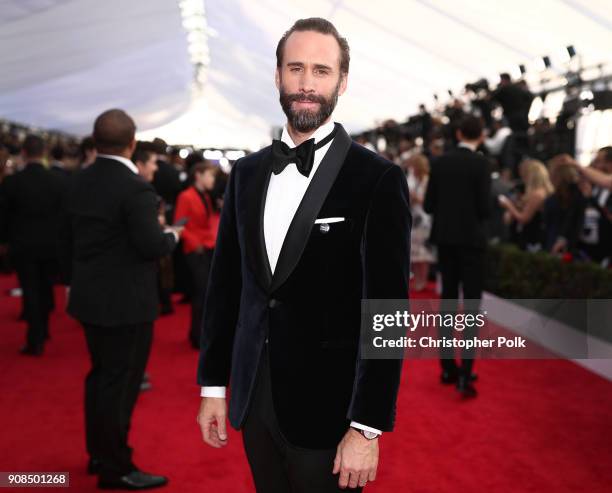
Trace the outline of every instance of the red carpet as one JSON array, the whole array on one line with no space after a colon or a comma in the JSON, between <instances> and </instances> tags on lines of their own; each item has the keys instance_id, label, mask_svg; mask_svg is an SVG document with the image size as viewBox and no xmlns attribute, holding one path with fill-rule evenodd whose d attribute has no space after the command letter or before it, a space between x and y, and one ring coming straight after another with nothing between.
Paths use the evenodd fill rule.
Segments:
<instances>
[{"instance_id":1,"label":"red carpet","mask_svg":"<svg viewBox=\"0 0 612 493\"><path fill-rule=\"evenodd\" d=\"M366 489L370 492L553 492L612 492L612 383L566 361L545 361L487 361L477 362L479 398L465 403L459 400L454 389L440 386L437 361L407 362L399 400L397 430L381 438L381 456L378 480ZM0 282L0 426L0 471L70 471L72 491L95 491L95 477L86 476L82 404L83 379L89 366L82 331L62 310L56 310L51 323L51 338L43 358L30 358L17 355L24 338L24 323L17 321L20 301L6 296L7 289L17 285L13 277L1 277ZM239 434L231 431L228 448L217 450L203 445L195 420L199 399L195 380L196 354L186 343L188 306L177 305L177 314L159 320L149 369L154 389L143 394L138 402L130 440L135 449L135 462L145 470L170 476L170 485L163 491L233 493L254 491ZM63 296L58 296L58 305L63 306Z\"/></svg>"}]
</instances>

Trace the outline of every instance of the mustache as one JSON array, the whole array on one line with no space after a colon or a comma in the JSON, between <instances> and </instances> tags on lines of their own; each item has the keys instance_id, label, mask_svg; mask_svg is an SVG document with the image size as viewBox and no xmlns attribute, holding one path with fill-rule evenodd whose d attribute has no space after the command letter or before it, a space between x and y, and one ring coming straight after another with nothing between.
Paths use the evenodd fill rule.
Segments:
<instances>
[{"instance_id":1,"label":"mustache","mask_svg":"<svg viewBox=\"0 0 612 493\"><path fill-rule=\"evenodd\" d=\"M286 97L288 102L313 102L321 104L325 104L327 102L324 96L318 95L313 94L309 95L302 93L295 93L293 94L287 94Z\"/></svg>"}]
</instances>

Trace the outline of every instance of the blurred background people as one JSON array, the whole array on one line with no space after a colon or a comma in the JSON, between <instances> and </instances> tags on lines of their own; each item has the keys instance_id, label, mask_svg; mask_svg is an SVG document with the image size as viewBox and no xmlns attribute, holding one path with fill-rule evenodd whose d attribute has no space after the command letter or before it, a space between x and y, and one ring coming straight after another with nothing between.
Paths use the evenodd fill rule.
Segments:
<instances>
[{"instance_id":1,"label":"blurred background people","mask_svg":"<svg viewBox=\"0 0 612 493\"><path fill-rule=\"evenodd\" d=\"M484 281L484 260L486 241L486 221L488 217L491 180L488 161L481 155L475 152L484 139L482 124L479 118L467 115L461 122L457 131L458 147L432 162L429 181L425 197L424 210L433 215L432 240L437 248L439 269L442 279L442 294L441 311L446 312L456 312L460 287L465 301L465 312L478 312ZM441 382L445 384L456 383L458 390L463 397L475 397L477 393L473 383L474 350L463 349L461 364L457 366L453 348L441 348L440 352L442 369ZM439 330L440 337L452 337L454 328L441 326ZM464 329L463 337L469 339L477 335L476 326Z\"/></svg>"},{"instance_id":2,"label":"blurred background people","mask_svg":"<svg viewBox=\"0 0 612 493\"><path fill-rule=\"evenodd\" d=\"M0 243L8 243L10 255L16 270L23 295L23 313L28 325L26 343L20 351L25 355L42 355L45 341L49 338L49 315L54 305L53 298L53 283L58 271L57 238L58 223L64 188L64 184L61 178L47 169L43 164L43 157L45 153L45 143L41 137L29 134L23 143L22 155L25 166L21 171L5 178L0 187Z\"/></svg>"},{"instance_id":3,"label":"blurred background people","mask_svg":"<svg viewBox=\"0 0 612 493\"><path fill-rule=\"evenodd\" d=\"M428 278L430 266L435 260L433 248L429 242L431 231L431 217L424 211L423 206L429 178L429 161L423 154L417 154L409 158L407 163L409 171L408 186L410 193L410 199L412 219L411 242L411 261L414 284L412 288L417 291L421 291L425 288Z\"/></svg>"},{"instance_id":4,"label":"blurred background people","mask_svg":"<svg viewBox=\"0 0 612 493\"><path fill-rule=\"evenodd\" d=\"M585 211L584 227L580 236L580 247L585 253L588 259L598 262L608 262L612 252L612 189L594 184L582 172L581 187L588 201ZM612 147L608 146L598 150L589 168L600 172L603 178L607 176L612 176Z\"/></svg>"},{"instance_id":5,"label":"blurred background people","mask_svg":"<svg viewBox=\"0 0 612 493\"><path fill-rule=\"evenodd\" d=\"M551 163L550 171L551 181L555 191L546 201L544 206L545 238L545 249L554 254L568 252L575 252L582 230L587 199L578 186L579 178L578 170L566 161L572 159L562 155L560 160Z\"/></svg>"},{"instance_id":6,"label":"blurred background people","mask_svg":"<svg viewBox=\"0 0 612 493\"><path fill-rule=\"evenodd\" d=\"M86 168L95 162L97 155L97 151L92 136L88 136L83 138L79 147L80 163L80 169Z\"/></svg>"},{"instance_id":7,"label":"blurred background people","mask_svg":"<svg viewBox=\"0 0 612 493\"><path fill-rule=\"evenodd\" d=\"M85 391L86 444L89 456L88 471L98 475L98 486L102 488L143 489L165 485L167 478L142 472L132 461L132 449L127 445L130 422L148 359L153 335L153 323L158 314L157 262L160 257L170 253L178 241L178 230L163 229L158 220L158 203L154 188L138 175L138 169L131 160L136 144L134 137L136 127L131 117L121 110L108 110L95 120L93 136L98 154L96 161L76 176L67 197L60 235L67 281L71 287L67 311L83 325L92 367L86 378Z\"/></svg>"},{"instance_id":8,"label":"blurred background people","mask_svg":"<svg viewBox=\"0 0 612 493\"><path fill-rule=\"evenodd\" d=\"M499 196L500 204L507 210L506 223L514 223L515 240L521 248L534 252L541 250L544 244L544 229L543 212L545 200L553 193L553 186L550 180L547 168L544 164L536 160L524 160L519 167L520 177L525 185L525 189L516 202L504 195Z\"/></svg>"},{"instance_id":9,"label":"blurred background people","mask_svg":"<svg viewBox=\"0 0 612 493\"><path fill-rule=\"evenodd\" d=\"M175 211L175 222L186 221L182 237L183 249L192 278L193 291L191 303L192 309L189 336L190 343L195 349L199 349L202 317L210 267L218 229L219 219L219 210L218 205L211 194L215 186L216 168L208 162L199 162L192 165L190 169L192 185L179 195Z\"/></svg>"}]
</instances>

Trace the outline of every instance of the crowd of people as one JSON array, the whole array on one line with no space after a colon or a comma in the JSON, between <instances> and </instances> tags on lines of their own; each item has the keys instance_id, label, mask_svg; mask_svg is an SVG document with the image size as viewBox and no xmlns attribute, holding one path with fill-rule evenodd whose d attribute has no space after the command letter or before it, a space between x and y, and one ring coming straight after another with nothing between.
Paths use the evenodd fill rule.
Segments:
<instances>
[{"instance_id":1,"label":"crowd of people","mask_svg":"<svg viewBox=\"0 0 612 493\"><path fill-rule=\"evenodd\" d=\"M415 290L423 289L430 263L436 263L436 250L431 240L432 218L421 208L431 171L431 164L458 146L457 130L467 116L476 116L483 126L483 132L477 143L477 151L487 159L492 181L490 192L490 209L487 219L487 240L491 243L511 243L528 252L544 251L578 261L589 261L608 267L612 253L612 200L609 183L612 178L612 145L596 150L589 166L580 166L572 156L574 149L573 139L567 136L567 115L553 124L546 117L529 124L528 113L534 96L523 81L513 82L508 74L502 74L496 90L489 90L485 81L467 85L465 97L455 98L448 104L430 112L422 104L418 114L411 117L404 123L389 121L377 128L356 136L359 142L393 161L405 170L410 189L414 222L412 234L412 259Z\"/></svg>"},{"instance_id":2,"label":"crowd of people","mask_svg":"<svg viewBox=\"0 0 612 493\"><path fill-rule=\"evenodd\" d=\"M530 127L528 115L533 97L525 83L502 74L499 87L492 91L481 81L465 88L474 95L469 105L457 98L442 111L430 113L425 107L405 124L387 122L379 129L356 137L359 143L387 157L383 159L354 143L342 126L330 119L338 98L346 88L349 60L348 43L326 19L300 19L278 42L276 80L287 122L281 137L262 154L249 156L227 176L198 149L185 155L160 139L137 143L135 122L124 110L109 110L96 117L92 136L79 141L61 134L38 134L4 124L0 138L0 243L4 269L15 269L22 291L24 320L29 324L22 355L41 356L50 337L49 316L54 307L53 284L67 285L67 312L82 325L92 366L85 380L85 429L89 473L97 475L100 488L145 489L166 485L168 478L143 472L134 464L127 440L132 413L142 386L157 316L174 312L172 293L178 291L192 304L191 319L185 338L199 352L198 379L202 399L197 419L205 442L218 449L227 443L225 420L243 431L245 450L258 491L337 491L337 487L361 488L376 478L379 436L393 430L402 361L358 357L361 300L406 297L411 269L414 290L425 290L433 262L442 276L441 311L455 313L462 290L465 312L477 314L484 286L486 245L507 240L530 252L546 251L608 265L612 238L612 147L600 148L589 167L583 168L571 157L571 147L545 119ZM441 350L441 384L455 384L462 397L475 398L474 348L465 347L458 362L451 347ZM224 399L231 372L232 390L229 411ZM444 340L452 337L453 326L438 327ZM470 339L478 334L475 325L462 333ZM501 107L502 119L493 118L494 105Z\"/></svg>"},{"instance_id":3,"label":"crowd of people","mask_svg":"<svg viewBox=\"0 0 612 493\"><path fill-rule=\"evenodd\" d=\"M609 183L612 178L612 146L599 149L588 167L581 167L569 153L556 153L561 147L554 129L547 120L539 120L530 126L527 116L533 96L523 82L513 83L507 74L502 74L498 89L485 92L483 85L468 85L466 89L473 97L464 101L457 98L439 111L428 112L424 106L403 125L389 120L379 128L356 136L357 141L393 161L403 169L408 180L413 218L411 245L413 289L424 290L438 255L432 233L433 219L423 208L433 163L457 146L459 125L471 114L480 121L483 131L476 141L477 150L487 159L491 182L485 237L489 243L510 242L529 252L545 251L580 261L593 261L607 268L612 254L612 199ZM72 177L95 162L98 153L91 135L80 140L58 133L29 134L24 126L4 124L0 127L0 265L3 271L16 270L24 295L22 318L29 321L32 330L23 349L25 353L41 353L48 332L46 319L54 305L51 286L62 279L59 256L52 240L61 209L61 196L68 188ZM161 315L170 314L173 310L171 294L177 291L183 294L182 301L192 302L192 321L188 331L189 339L194 348L199 347L199 326L227 176L216 163L204 159L202 151L192 150L185 157L180 148L168 146L161 138L150 142L139 142L131 156L139 174L155 188L158 197L159 219L162 226L179 221L185 225L181 248L159 260L158 288ZM496 103L502 110L502 118L492 117ZM45 211L37 217L29 209ZM451 200L458 204L464 197L456 196ZM26 255L37 259L38 264L25 259Z\"/></svg>"},{"instance_id":4,"label":"crowd of people","mask_svg":"<svg viewBox=\"0 0 612 493\"><path fill-rule=\"evenodd\" d=\"M62 252L58 250L57 236L64 200L74 178L94 163L98 155L93 138L88 136L80 140L58 133L28 133L26 128L15 125L4 125L0 132L0 265L3 272L15 271L19 279L23 300L22 319L28 322L29 330L23 353L37 355L42 353L48 334L48 314L55 307L52 285L67 282L68 268L61 263ZM180 249L159 259L158 289L161 315L173 313L171 293L177 291L183 294L181 301L193 303L192 322L187 332L194 349L199 347L198 325L202 310L208 271L212 255L227 176L218 165L205 159L201 151L193 150L184 158L179 154L179 149L168 146L162 139L151 142L138 141L131 157L139 175L156 189L160 225L179 223L185 226Z\"/></svg>"},{"instance_id":5,"label":"crowd of people","mask_svg":"<svg viewBox=\"0 0 612 493\"><path fill-rule=\"evenodd\" d=\"M166 477L143 473L133 463L127 440L130 420L139 391L152 387L145 370L152 343L153 322L159 315L173 313L171 293L177 288L192 305L192 321L185 329L186 337L194 348L199 349L201 320L209 271L216 239L226 177L219 166L206 160L201 152L193 151L184 158L160 139L150 142L136 141L134 121L122 110L109 110L96 118L93 134L79 142L62 135L26 133L14 126L0 136L1 149L0 198L0 243L4 271L16 271L23 301L22 318L27 324L26 342L20 351L23 356L41 356L50 337L49 320L55 305L53 285L65 284L68 301L66 311L82 325L92 366L85 380L85 418L89 473L99 475L99 487L136 489L160 486L166 483Z\"/></svg>"}]
</instances>

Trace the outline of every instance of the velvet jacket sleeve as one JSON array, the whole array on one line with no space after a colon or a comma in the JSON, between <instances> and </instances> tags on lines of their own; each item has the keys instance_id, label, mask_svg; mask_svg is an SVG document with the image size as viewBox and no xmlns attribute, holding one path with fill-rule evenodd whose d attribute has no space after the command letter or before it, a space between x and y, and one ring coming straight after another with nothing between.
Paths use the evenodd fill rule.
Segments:
<instances>
[{"instance_id":1,"label":"velvet jacket sleeve","mask_svg":"<svg viewBox=\"0 0 612 493\"><path fill-rule=\"evenodd\" d=\"M384 173L376 186L369 209L364 231L362 255L363 275L363 297L369 299L406 299L408 295L411 220L408 189L404 175L399 167L393 166ZM359 354L357 364L353 393L348 413L348 419L382 431L391 431L394 425L396 401L403 359L362 359Z\"/></svg>"},{"instance_id":2,"label":"velvet jacket sleeve","mask_svg":"<svg viewBox=\"0 0 612 493\"><path fill-rule=\"evenodd\" d=\"M237 230L236 211L236 172L239 162L237 162L232 169L227 185L214 254L208 283L203 322L201 348L198 369L197 381L200 386L227 386L229 382L232 349L239 309L242 283L241 268L241 256Z\"/></svg>"}]
</instances>

